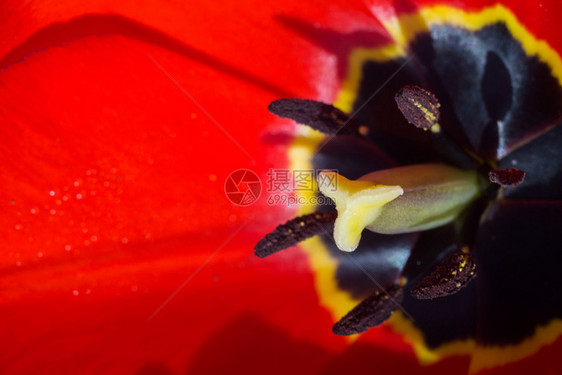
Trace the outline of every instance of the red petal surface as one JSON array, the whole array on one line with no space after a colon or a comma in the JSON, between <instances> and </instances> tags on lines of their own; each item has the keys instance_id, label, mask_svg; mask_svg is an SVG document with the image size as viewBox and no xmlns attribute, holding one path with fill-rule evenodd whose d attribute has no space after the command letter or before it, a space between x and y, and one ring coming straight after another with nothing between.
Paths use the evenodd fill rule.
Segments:
<instances>
[{"instance_id":1,"label":"red petal surface","mask_svg":"<svg viewBox=\"0 0 562 375\"><path fill-rule=\"evenodd\" d=\"M318 97L313 79L315 69L325 74L333 68L327 54L279 26L272 17L282 13L292 14L296 6L309 15L317 8L296 3L273 9L257 3L189 6L178 4L59 4L38 1L22 7L4 3L2 13L10 15L1 31L0 118L2 125L0 156L2 250L0 254L2 341L0 367L3 373L183 373L203 357L197 352L217 344L239 355L232 357L223 350L219 355L237 359L249 369L267 366L281 374L283 369L270 365L285 358L310 360L300 365L303 371L318 372L332 351L344 349L345 341L330 334L331 315L319 306L306 259L295 250L264 262L254 257L251 249L261 233L292 213L282 207L267 207L264 197L251 208L236 208L224 196L223 183L231 171L248 167L264 178L268 167L285 168L287 142L280 134L290 134L293 127L276 121L266 111L268 102L280 96ZM268 354L240 356L240 343L260 347L260 341L268 342ZM322 88L324 97L334 96L335 78ZM329 18L338 12L322 10L315 19ZM269 331L281 332L278 340L271 341ZM220 333L233 327L235 336ZM247 329L242 322L254 322ZM304 345L311 350L295 350ZM247 338L242 332L254 332Z\"/></svg>"},{"instance_id":2,"label":"red petal surface","mask_svg":"<svg viewBox=\"0 0 562 375\"><path fill-rule=\"evenodd\" d=\"M524 374L531 374L554 375L560 373L561 360L560 359L560 351L562 348L562 338L559 337L554 343L543 347L534 355L513 363L508 364L500 367L479 372L480 375L501 375Z\"/></svg>"}]
</instances>

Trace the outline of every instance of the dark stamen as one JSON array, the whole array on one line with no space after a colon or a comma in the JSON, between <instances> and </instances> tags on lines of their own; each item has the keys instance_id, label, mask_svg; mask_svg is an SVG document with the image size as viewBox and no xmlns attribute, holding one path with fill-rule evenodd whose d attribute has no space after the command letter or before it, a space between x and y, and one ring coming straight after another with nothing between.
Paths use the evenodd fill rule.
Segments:
<instances>
[{"instance_id":1,"label":"dark stamen","mask_svg":"<svg viewBox=\"0 0 562 375\"><path fill-rule=\"evenodd\" d=\"M302 216L293 219L284 224L280 225L272 232L259 241L254 250L256 256L263 258L285 249L296 245L302 241L316 235L326 233L332 233L334 222L337 216L337 212L325 212L321 213L315 213Z\"/></svg>"},{"instance_id":2,"label":"dark stamen","mask_svg":"<svg viewBox=\"0 0 562 375\"><path fill-rule=\"evenodd\" d=\"M360 303L333 326L333 332L339 335L346 336L363 332L372 327L378 326L388 319L394 311L398 308L403 298L402 287L397 285L393 285L385 291L378 291L365 299Z\"/></svg>"},{"instance_id":3,"label":"dark stamen","mask_svg":"<svg viewBox=\"0 0 562 375\"><path fill-rule=\"evenodd\" d=\"M340 110L331 105L316 101L299 99L282 99L273 101L268 108L271 113L283 118L289 118L301 124L307 125L318 131L328 134L358 134L359 123Z\"/></svg>"},{"instance_id":4,"label":"dark stamen","mask_svg":"<svg viewBox=\"0 0 562 375\"><path fill-rule=\"evenodd\" d=\"M419 282L410 292L418 299L431 299L448 296L456 293L469 284L476 276L476 265L473 256L461 251L449 254L437 267L437 268Z\"/></svg>"},{"instance_id":5,"label":"dark stamen","mask_svg":"<svg viewBox=\"0 0 562 375\"><path fill-rule=\"evenodd\" d=\"M526 174L525 172L515 168L509 168L511 169L499 170L491 170L489 173L489 178L491 182L496 183L505 188L508 187L514 187L520 185L524 181Z\"/></svg>"},{"instance_id":6,"label":"dark stamen","mask_svg":"<svg viewBox=\"0 0 562 375\"><path fill-rule=\"evenodd\" d=\"M438 124L440 114L439 110L440 104L434 94L418 86L405 86L395 94L395 100L399 109L408 122L420 129L427 130Z\"/></svg>"}]
</instances>

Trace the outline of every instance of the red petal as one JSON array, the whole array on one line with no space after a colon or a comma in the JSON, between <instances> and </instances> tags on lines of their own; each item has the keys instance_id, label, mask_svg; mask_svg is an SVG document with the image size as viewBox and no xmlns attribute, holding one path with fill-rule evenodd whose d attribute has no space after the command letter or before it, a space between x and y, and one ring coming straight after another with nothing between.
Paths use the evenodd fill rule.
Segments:
<instances>
[{"instance_id":1,"label":"red petal","mask_svg":"<svg viewBox=\"0 0 562 375\"><path fill-rule=\"evenodd\" d=\"M36 3L24 10L5 4L8 22L2 29L2 60L0 78L0 117L4 131L0 147L0 179L4 212L1 218L3 249L0 256L2 278L2 337L8 337L2 348L2 372L58 372L127 373L163 369L184 372L197 357L197 350L222 327L235 326L247 316L257 316L290 336L276 344L277 354L287 352L296 338L316 343L313 347L338 351L346 342L330 333L331 316L319 306L305 257L293 251L265 263L254 258L250 249L271 221L290 214L282 207L268 207L263 199L250 208L236 208L224 197L223 184L230 171L249 167L264 177L268 167L286 167L286 144L263 144L266 132L279 131L269 125L273 117L266 112L267 103L281 95L318 96L312 89L311 77L334 69L325 52L298 38L271 19L278 13L295 14L294 9L313 14L318 8L295 2L274 10L248 3L242 8L228 9L232 4L202 6L196 11L177 5L142 6L129 4L118 10L99 3L85 5ZM322 367L328 355L304 365L310 371ZM320 11L317 19L336 19L339 13ZM333 96L334 78L323 90L326 97ZM86 13L126 14L128 18L112 15L90 15ZM260 332L256 338L268 341L267 332ZM271 365L271 356L264 356L262 364ZM287 40L286 49L279 48L278 40ZM224 17L240 10L243 16Z\"/></svg>"},{"instance_id":2,"label":"red petal","mask_svg":"<svg viewBox=\"0 0 562 375\"><path fill-rule=\"evenodd\" d=\"M562 348L562 338L559 337L555 342L542 348L536 353L533 355L516 362L510 363L506 365L492 369L479 372L477 373L481 375L509 375L530 374L553 375L558 374L562 365L562 361L560 358L560 351Z\"/></svg>"},{"instance_id":3,"label":"red petal","mask_svg":"<svg viewBox=\"0 0 562 375\"><path fill-rule=\"evenodd\" d=\"M169 47L167 38L172 38L190 51L221 61L217 64L228 62L229 68L241 70L248 73L241 78L248 79L249 75L278 89L277 95L303 95L319 89L311 78L323 79L322 95L330 99L336 86L332 79L326 79L335 62L330 54L302 38L297 38L294 31L287 27L281 27L284 19L288 17L303 21L312 28L327 26L333 31L346 32L356 30L375 29L381 31L380 26L361 2L333 2L328 8L322 1L306 2L290 1L265 5L258 1L231 2L225 1L209 3L199 2L195 5L181 1L161 3L156 1L139 3L132 1L113 3L98 0L86 3L67 1L57 4L45 1L34 1L23 4L4 4L2 11L7 21L0 30L0 69L46 47L56 45L85 35L124 34L130 37ZM206 60L209 65L218 63Z\"/></svg>"}]
</instances>

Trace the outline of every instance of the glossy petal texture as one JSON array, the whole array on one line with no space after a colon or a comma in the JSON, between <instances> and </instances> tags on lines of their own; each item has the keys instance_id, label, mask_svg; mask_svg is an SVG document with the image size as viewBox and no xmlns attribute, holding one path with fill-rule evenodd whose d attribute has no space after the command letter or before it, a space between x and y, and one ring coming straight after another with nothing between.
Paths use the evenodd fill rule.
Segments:
<instances>
[{"instance_id":1,"label":"glossy petal texture","mask_svg":"<svg viewBox=\"0 0 562 375\"><path fill-rule=\"evenodd\" d=\"M533 199L554 199L558 200L562 199L562 154L562 126L557 126L544 135L527 141L521 145L507 156L500 160L499 165L502 168L506 168L516 167L527 172L525 179L524 184L512 189L504 189L503 195L510 198Z\"/></svg>"},{"instance_id":2,"label":"glossy petal texture","mask_svg":"<svg viewBox=\"0 0 562 375\"><path fill-rule=\"evenodd\" d=\"M506 27L500 24L487 26L471 35L468 31L445 26L432 28L430 36L417 39L413 44L413 51L427 68L425 76L433 90L440 99L444 109L442 123L447 131L455 135L458 144L469 143L465 146L487 160L495 160L499 154L503 155L519 141L530 134L541 133L555 125L562 113L562 91L556 79L552 77L548 66L534 58L527 57L519 42L512 37ZM466 139L457 136L464 133Z\"/></svg>"},{"instance_id":3,"label":"glossy petal texture","mask_svg":"<svg viewBox=\"0 0 562 375\"><path fill-rule=\"evenodd\" d=\"M562 111L562 90L547 65L535 58L528 58L518 41L511 36L503 24L495 24L472 33L467 30L449 26L433 26L431 32L420 35L410 45L412 56L382 63L370 62L363 65L363 80L354 105L361 123L370 125L370 139L386 153L402 164L419 163L441 159L445 153L450 162L465 166L467 162L460 151L453 146L440 144L438 138L432 142L431 133L421 132L409 124L398 111L394 110L393 96L387 95L373 95L373 88L384 87L384 92L396 92L405 85L418 84L431 90L440 99L442 117L440 124L455 144L463 146L467 151L489 161L493 161L504 155L524 139L536 137L558 124ZM369 106L363 106L368 100Z\"/></svg>"}]
</instances>

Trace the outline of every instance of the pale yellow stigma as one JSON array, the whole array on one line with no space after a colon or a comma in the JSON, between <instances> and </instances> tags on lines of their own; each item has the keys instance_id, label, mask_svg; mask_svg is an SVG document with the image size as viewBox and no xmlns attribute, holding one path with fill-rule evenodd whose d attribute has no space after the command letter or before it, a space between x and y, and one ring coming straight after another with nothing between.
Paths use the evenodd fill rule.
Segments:
<instances>
[{"instance_id":1,"label":"pale yellow stigma","mask_svg":"<svg viewBox=\"0 0 562 375\"><path fill-rule=\"evenodd\" d=\"M394 234L428 230L454 221L458 216L479 194L478 180L476 172L463 170L439 164L422 164L377 171L366 175L354 182L332 171L323 171L318 176L318 185L321 192L335 202L338 213L334 228L334 239L339 249L349 252L355 250L359 243L362 231L366 229L383 234Z\"/></svg>"},{"instance_id":2,"label":"pale yellow stigma","mask_svg":"<svg viewBox=\"0 0 562 375\"><path fill-rule=\"evenodd\" d=\"M332 171L322 171L318 177L318 182L320 190L323 194L331 198L335 202L339 214L336 220L334 230L334 239L338 248L344 251L350 252L356 249L359 243L362 231L369 225L374 222L381 212L381 208L387 203L395 199L404 193L403 189L399 185L393 186L379 185L369 181L352 181Z\"/></svg>"}]
</instances>

